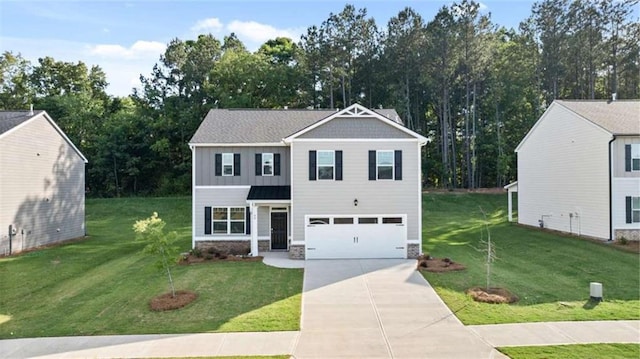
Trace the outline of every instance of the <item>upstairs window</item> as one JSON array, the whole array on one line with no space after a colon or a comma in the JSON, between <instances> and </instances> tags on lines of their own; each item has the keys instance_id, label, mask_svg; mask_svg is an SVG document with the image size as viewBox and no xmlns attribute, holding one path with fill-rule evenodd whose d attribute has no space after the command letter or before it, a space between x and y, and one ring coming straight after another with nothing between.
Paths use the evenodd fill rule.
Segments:
<instances>
[{"instance_id":1,"label":"upstairs window","mask_svg":"<svg viewBox=\"0 0 640 359\"><path fill-rule=\"evenodd\" d=\"M240 153L215 153L215 176L240 176Z\"/></svg>"},{"instance_id":2,"label":"upstairs window","mask_svg":"<svg viewBox=\"0 0 640 359\"><path fill-rule=\"evenodd\" d=\"M627 172L636 171L640 171L640 144L626 144L625 147L625 171Z\"/></svg>"},{"instance_id":3,"label":"upstairs window","mask_svg":"<svg viewBox=\"0 0 640 359\"><path fill-rule=\"evenodd\" d=\"M222 156L222 175L225 176L233 176L234 171L233 170L234 168L233 153L223 153Z\"/></svg>"},{"instance_id":4,"label":"upstairs window","mask_svg":"<svg viewBox=\"0 0 640 359\"><path fill-rule=\"evenodd\" d=\"M376 170L378 180L391 180L395 177L393 175L394 163L394 151L377 151Z\"/></svg>"},{"instance_id":5,"label":"upstairs window","mask_svg":"<svg viewBox=\"0 0 640 359\"><path fill-rule=\"evenodd\" d=\"M341 181L343 176L343 156L341 150L311 150L309 153L309 181L322 180L332 180Z\"/></svg>"},{"instance_id":6,"label":"upstairs window","mask_svg":"<svg viewBox=\"0 0 640 359\"><path fill-rule=\"evenodd\" d=\"M273 153L263 153L262 156L262 176L273 176L274 172Z\"/></svg>"},{"instance_id":7,"label":"upstairs window","mask_svg":"<svg viewBox=\"0 0 640 359\"><path fill-rule=\"evenodd\" d=\"M320 180L333 180L334 178L335 160L334 155L334 151L317 151L317 178Z\"/></svg>"}]
</instances>

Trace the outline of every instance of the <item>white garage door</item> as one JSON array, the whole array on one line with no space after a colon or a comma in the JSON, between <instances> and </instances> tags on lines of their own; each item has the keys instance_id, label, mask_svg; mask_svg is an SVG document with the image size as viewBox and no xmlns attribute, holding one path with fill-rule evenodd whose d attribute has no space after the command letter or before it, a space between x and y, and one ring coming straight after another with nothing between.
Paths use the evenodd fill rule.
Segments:
<instances>
[{"instance_id":1,"label":"white garage door","mask_svg":"<svg viewBox=\"0 0 640 359\"><path fill-rule=\"evenodd\" d=\"M368 215L364 216L338 215L309 215L305 217L306 228L305 232L306 254L306 259L343 259L351 258L355 259L370 258L406 258L406 215Z\"/></svg>"}]
</instances>

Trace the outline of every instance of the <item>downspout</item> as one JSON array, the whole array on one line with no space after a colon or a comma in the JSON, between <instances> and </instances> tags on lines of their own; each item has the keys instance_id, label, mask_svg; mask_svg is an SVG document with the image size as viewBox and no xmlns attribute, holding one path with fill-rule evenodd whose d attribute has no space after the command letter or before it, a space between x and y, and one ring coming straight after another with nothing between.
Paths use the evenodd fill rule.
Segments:
<instances>
[{"instance_id":1,"label":"downspout","mask_svg":"<svg viewBox=\"0 0 640 359\"><path fill-rule=\"evenodd\" d=\"M609 237L608 241L613 241L613 216L612 199L613 195L612 182L612 144L616 139L616 135L612 135L612 137L608 144L608 153L609 175L609 229L610 227L609 233Z\"/></svg>"}]
</instances>

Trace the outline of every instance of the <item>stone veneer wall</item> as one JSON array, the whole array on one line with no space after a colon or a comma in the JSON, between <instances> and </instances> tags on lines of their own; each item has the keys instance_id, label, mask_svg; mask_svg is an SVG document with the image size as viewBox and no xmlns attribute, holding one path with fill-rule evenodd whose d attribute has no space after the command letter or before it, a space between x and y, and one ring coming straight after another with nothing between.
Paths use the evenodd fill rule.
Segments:
<instances>
[{"instance_id":1,"label":"stone veneer wall","mask_svg":"<svg viewBox=\"0 0 640 359\"><path fill-rule=\"evenodd\" d=\"M270 240L258 240L258 250L259 252L263 252L270 251Z\"/></svg>"},{"instance_id":2,"label":"stone veneer wall","mask_svg":"<svg viewBox=\"0 0 640 359\"><path fill-rule=\"evenodd\" d=\"M407 258L410 259L416 259L419 257L420 253L420 245L418 244L411 243L407 245Z\"/></svg>"},{"instance_id":3,"label":"stone veneer wall","mask_svg":"<svg viewBox=\"0 0 640 359\"><path fill-rule=\"evenodd\" d=\"M249 240L220 241L213 240L209 241L195 241L195 247L203 251L206 251L211 248L221 253L231 254L236 255L243 255L247 254L251 252L251 244Z\"/></svg>"},{"instance_id":4,"label":"stone veneer wall","mask_svg":"<svg viewBox=\"0 0 640 359\"><path fill-rule=\"evenodd\" d=\"M305 246L303 245L290 245L289 252L289 258L292 259L299 259L304 260L305 258Z\"/></svg>"},{"instance_id":5,"label":"stone veneer wall","mask_svg":"<svg viewBox=\"0 0 640 359\"><path fill-rule=\"evenodd\" d=\"M615 239L619 239L624 236L627 240L640 241L640 229L616 229L615 232Z\"/></svg>"}]
</instances>

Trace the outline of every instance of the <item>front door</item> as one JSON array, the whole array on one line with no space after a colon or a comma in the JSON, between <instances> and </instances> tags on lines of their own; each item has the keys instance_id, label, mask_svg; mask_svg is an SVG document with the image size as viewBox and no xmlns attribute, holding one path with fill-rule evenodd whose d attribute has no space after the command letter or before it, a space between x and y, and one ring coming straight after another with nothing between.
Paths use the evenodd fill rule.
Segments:
<instances>
[{"instance_id":1,"label":"front door","mask_svg":"<svg viewBox=\"0 0 640 359\"><path fill-rule=\"evenodd\" d=\"M287 212L271 212L271 250L287 250Z\"/></svg>"}]
</instances>

